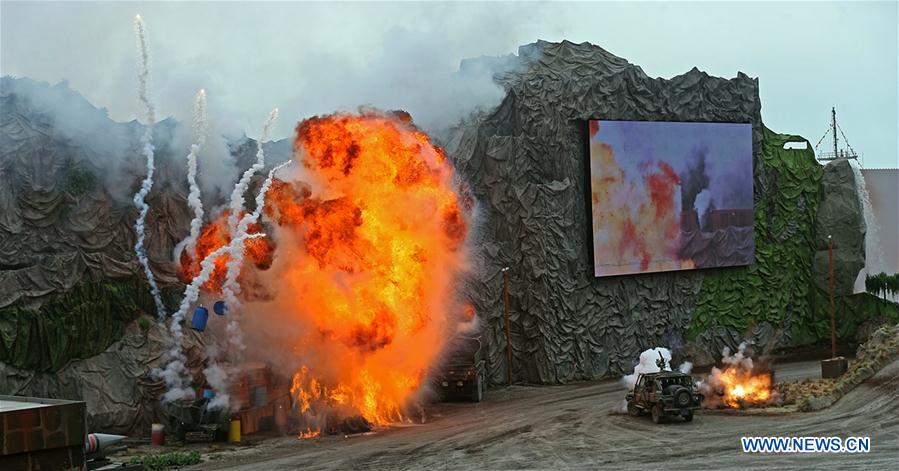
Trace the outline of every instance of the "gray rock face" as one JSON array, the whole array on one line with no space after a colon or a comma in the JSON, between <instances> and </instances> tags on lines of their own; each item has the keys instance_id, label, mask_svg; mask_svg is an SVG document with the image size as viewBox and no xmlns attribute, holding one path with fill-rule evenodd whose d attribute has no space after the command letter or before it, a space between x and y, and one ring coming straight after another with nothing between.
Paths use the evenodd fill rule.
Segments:
<instances>
[{"instance_id":1,"label":"gray rock face","mask_svg":"<svg viewBox=\"0 0 899 471\"><path fill-rule=\"evenodd\" d=\"M163 421L160 399L165 390L164 382L151 376L152 368L165 368L168 334L163 327L151 321L146 332L141 331L137 322L130 325L122 339L113 344L105 351L88 359L72 361L58 372L42 373L18 369L0 362L0 390L5 394L56 398L86 401L88 426L90 432L111 433L144 436L149 435L151 423ZM205 348L202 334L186 328L183 346L188 360L187 365L194 373L194 378L202 370Z\"/></svg>"},{"instance_id":2,"label":"gray rock face","mask_svg":"<svg viewBox=\"0 0 899 471\"><path fill-rule=\"evenodd\" d=\"M853 171L848 160L842 159L830 162L825 166L822 182L823 197L818 208L815 238L814 280L817 287L825 292L829 290L828 253L828 234L833 237L833 254L834 286L836 295L852 294L856 278L865 265L865 243L866 227L863 210L859 197L857 185Z\"/></svg>"},{"instance_id":3,"label":"gray rock face","mask_svg":"<svg viewBox=\"0 0 899 471\"><path fill-rule=\"evenodd\" d=\"M67 291L81 281L124 277L140 272L133 249L135 238L133 225L138 213L131 200L146 172L145 161L139 149L144 127L137 122L117 123L64 84L52 86L27 79L4 77L0 79L0 257L0 308L25 305L36 310L47 297ZM146 249L158 282L165 286L178 282L172 257L173 247L187 236L191 217L187 204L186 161L187 143L181 148L175 144L176 129L180 126L174 119L168 118L155 125L156 170L153 188L148 197ZM246 169L255 160L256 142L245 138L231 143L231 152L240 169ZM267 144L268 165L273 166L291 156L290 139ZM220 200L205 194L208 214Z\"/></svg>"},{"instance_id":4,"label":"gray rock face","mask_svg":"<svg viewBox=\"0 0 899 471\"><path fill-rule=\"evenodd\" d=\"M506 97L494 112L479 117L458 129L447 141L448 154L475 196L478 233L472 235L474 271L463 292L483 319L483 334L488 353L489 379L494 383L504 382L506 374L501 268L509 266L514 379L520 381L551 383L618 375L632 368L641 350L660 345L674 346L682 342L703 279L701 270L594 279L592 269L586 150L586 119L752 122L755 158L758 162L762 133L757 81L741 73L733 79L714 78L696 69L670 79L649 78L639 67L590 44L540 42L519 48L520 67L504 67L495 78L506 87Z\"/></svg>"}]
</instances>

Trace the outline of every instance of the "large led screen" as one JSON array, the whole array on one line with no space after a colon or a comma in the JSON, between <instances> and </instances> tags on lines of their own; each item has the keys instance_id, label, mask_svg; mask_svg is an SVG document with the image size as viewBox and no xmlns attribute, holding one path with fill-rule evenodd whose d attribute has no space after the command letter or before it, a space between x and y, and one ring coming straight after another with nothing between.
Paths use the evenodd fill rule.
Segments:
<instances>
[{"instance_id":1,"label":"large led screen","mask_svg":"<svg viewBox=\"0 0 899 471\"><path fill-rule=\"evenodd\" d=\"M595 277L699 268L747 265L754 261L752 131L750 124L589 120L589 133L592 227Z\"/></svg>"}]
</instances>

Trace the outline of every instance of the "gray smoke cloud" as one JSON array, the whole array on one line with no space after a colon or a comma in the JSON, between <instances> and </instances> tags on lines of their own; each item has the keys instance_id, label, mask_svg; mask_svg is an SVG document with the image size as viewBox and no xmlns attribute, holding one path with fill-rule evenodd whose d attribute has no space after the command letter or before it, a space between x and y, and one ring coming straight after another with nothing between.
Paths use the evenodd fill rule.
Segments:
<instances>
[{"instance_id":1,"label":"gray smoke cloud","mask_svg":"<svg viewBox=\"0 0 899 471\"><path fill-rule=\"evenodd\" d=\"M473 103L497 93L490 83L477 80L452 84L462 58L514 54L518 46L537 40L591 42L639 65L651 77L674 77L696 66L714 76L733 77L739 70L762 80L761 96L763 119L770 128L815 139L824 132L831 103L841 112L841 125L853 142L863 143L866 168L897 166L897 2L862 2L848 9L845 2L816 3L790 2L779 6L780 15L772 15L769 2L682 2L664 7L648 2L588 2L559 4L555 2L261 2L248 7L247 2L149 2L60 2L3 2L0 32L0 69L2 73L56 83L66 78L95 105L109 107L111 117L119 121L133 120L133 67L130 32L125 21L138 11L155 26L167 28L164 37L153 38L154 82L160 85L157 101L159 111L186 121L191 111L183 107L201 87L217 98L222 116L234 119L239 130L255 129L256 117L268 112L267 103L278 104L286 118L272 132L276 140L291 135L296 119L367 104L389 109L404 108L429 132L432 122L452 122ZM824 73L833 51L857 44L855 53L841 56L841 73ZM796 87L796 56L805 57L803 87ZM865 87L845 87L847 77L866 76ZM834 29L819 26L836 22L845 27ZM644 27L634 30L633 19L640 18ZM834 102L822 103L821 96L833 97ZM734 44L740 44L740 55L733 54ZM698 23L703 28L684 28Z\"/></svg>"}]
</instances>

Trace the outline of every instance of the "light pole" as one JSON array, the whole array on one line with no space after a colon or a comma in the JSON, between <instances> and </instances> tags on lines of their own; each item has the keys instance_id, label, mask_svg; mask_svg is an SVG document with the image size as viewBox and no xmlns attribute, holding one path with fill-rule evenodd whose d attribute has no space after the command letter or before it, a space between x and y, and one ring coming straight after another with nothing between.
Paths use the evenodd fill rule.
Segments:
<instances>
[{"instance_id":1,"label":"light pole","mask_svg":"<svg viewBox=\"0 0 899 471\"><path fill-rule=\"evenodd\" d=\"M833 259L833 240L831 235L828 235L828 253L829 275L829 286L830 308L831 332L831 359L836 358L835 327L835 313L834 290Z\"/></svg>"}]
</instances>

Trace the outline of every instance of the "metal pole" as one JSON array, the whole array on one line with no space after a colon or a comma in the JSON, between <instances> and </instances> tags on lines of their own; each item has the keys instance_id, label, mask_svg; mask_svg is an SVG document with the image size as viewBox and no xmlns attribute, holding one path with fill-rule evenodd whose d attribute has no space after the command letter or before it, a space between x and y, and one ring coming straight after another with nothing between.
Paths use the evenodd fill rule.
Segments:
<instances>
[{"instance_id":1,"label":"metal pole","mask_svg":"<svg viewBox=\"0 0 899 471\"><path fill-rule=\"evenodd\" d=\"M836 120L835 107L832 107L832 125L833 145L834 157L835 159L839 156L837 155L838 143L837 131Z\"/></svg>"},{"instance_id":2,"label":"metal pole","mask_svg":"<svg viewBox=\"0 0 899 471\"><path fill-rule=\"evenodd\" d=\"M836 358L835 329L835 314L834 291L833 259L833 241L831 235L828 236L829 248L829 280L830 302L831 335L832 358Z\"/></svg>"},{"instance_id":3,"label":"metal pole","mask_svg":"<svg viewBox=\"0 0 899 471\"><path fill-rule=\"evenodd\" d=\"M508 267L502 268L503 276L503 298L504 308L505 330L507 345L507 372L508 384L512 386L512 347L510 327L509 305L508 292L509 278Z\"/></svg>"}]
</instances>

